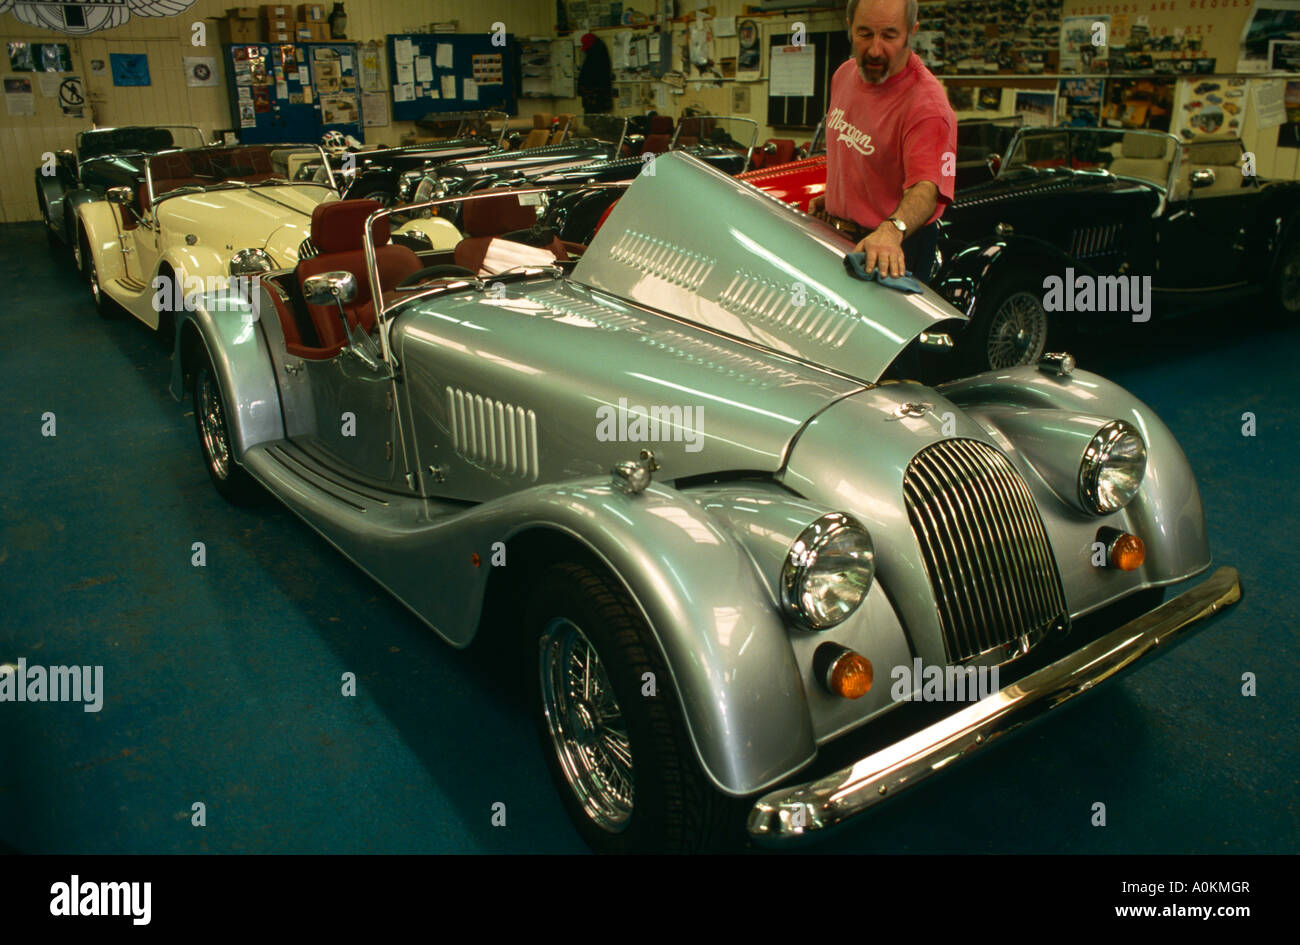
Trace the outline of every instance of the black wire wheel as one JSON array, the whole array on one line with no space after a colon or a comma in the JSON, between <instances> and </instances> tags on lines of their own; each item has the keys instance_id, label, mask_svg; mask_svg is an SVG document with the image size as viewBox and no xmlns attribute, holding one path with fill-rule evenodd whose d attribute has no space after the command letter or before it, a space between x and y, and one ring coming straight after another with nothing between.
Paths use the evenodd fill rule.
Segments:
<instances>
[{"instance_id":1,"label":"black wire wheel","mask_svg":"<svg viewBox=\"0 0 1300 945\"><path fill-rule=\"evenodd\" d=\"M193 378L193 404L199 441L206 469L214 486L221 495L233 504L243 506L254 505L260 494L257 484L235 459L226 416L225 399L209 358L204 351L202 362Z\"/></svg>"},{"instance_id":2,"label":"black wire wheel","mask_svg":"<svg viewBox=\"0 0 1300 945\"><path fill-rule=\"evenodd\" d=\"M966 367L973 373L1036 364L1047 348L1050 327L1048 314L1044 308L1042 290L1032 278L1022 275L1014 275L991 286L987 302L979 304L974 318L962 334L960 343L964 349Z\"/></svg>"},{"instance_id":3,"label":"black wire wheel","mask_svg":"<svg viewBox=\"0 0 1300 945\"><path fill-rule=\"evenodd\" d=\"M699 765L682 717L678 698L654 636L631 595L616 578L594 562L570 561L549 566L535 581L524 605L523 620L528 642L525 670L542 749L564 806L578 832L592 849L601 853L694 852L712 848L724 838L730 821L727 799L714 789Z\"/></svg>"}]
</instances>

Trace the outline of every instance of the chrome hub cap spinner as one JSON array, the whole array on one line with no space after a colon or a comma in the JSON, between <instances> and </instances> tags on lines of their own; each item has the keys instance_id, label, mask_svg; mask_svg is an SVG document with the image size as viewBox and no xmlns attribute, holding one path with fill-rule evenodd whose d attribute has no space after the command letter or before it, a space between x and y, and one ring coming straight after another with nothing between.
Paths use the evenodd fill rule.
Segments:
<instances>
[{"instance_id":1,"label":"chrome hub cap spinner","mask_svg":"<svg viewBox=\"0 0 1300 945\"><path fill-rule=\"evenodd\" d=\"M592 644L571 620L560 618L551 622L542 637L539 646L542 704L550 738L566 780L586 815L601 828L615 834L626 828L634 807L634 779L630 741L622 714L602 664Z\"/></svg>"},{"instance_id":2,"label":"chrome hub cap spinner","mask_svg":"<svg viewBox=\"0 0 1300 945\"><path fill-rule=\"evenodd\" d=\"M206 368L201 370L195 382L198 386L199 398L199 421L204 449L209 463L215 475L224 481L228 476L230 459L223 411L219 392Z\"/></svg>"},{"instance_id":3,"label":"chrome hub cap spinner","mask_svg":"<svg viewBox=\"0 0 1300 945\"><path fill-rule=\"evenodd\" d=\"M989 367L996 369L1035 363L1042 354L1046 344L1047 317L1040 300L1032 292L1024 291L1011 295L997 311L991 322L987 347Z\"/></svg>"}]
</instances>

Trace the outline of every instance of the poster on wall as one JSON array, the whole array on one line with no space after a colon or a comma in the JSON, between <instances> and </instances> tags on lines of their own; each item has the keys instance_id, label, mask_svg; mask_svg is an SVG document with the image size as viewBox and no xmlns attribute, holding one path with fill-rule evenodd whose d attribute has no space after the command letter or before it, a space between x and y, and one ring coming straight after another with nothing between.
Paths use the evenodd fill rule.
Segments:
<instances>
[{"instance_id":1,"label":"poster on wall","mask_svg":"<svg viewBox=\"0 0 1300 945\"><path fill-rule=\"evenodd\" d=\"M1014 113L1022 117L1024 127L1048 127L1054 123L1056 97L1054 92L1046 91L1028 91L1016 90L1014 100Z\"/></svg>"},{"instance_id":2,"label":"poster on wall","mask_svg":"<svg viewBox=\"0 0 1300 945\"><path fill-rule=\"evenodd\" d=\"M16 71L61 72L71 71L71 58L68 43L44 43L8 42L7 47L11 70Z\"/></svg>"},{"instance_id":3,"label":"poster on wall","mask_svg":"<svg viewBox=\"0 0 1300 945\"><path fill-rule=\"evenodd\" d=\"M1178 134L1189 141L1199 137L1228 134L1239 137L1245 124L1249 98L1246 94L1246 79L1240 77L1220 79L1184 79L1179 81Z\"/></svg>"},{"instance_id":4,"label":"poster on wall","mask_svg":"<svg viewBox=\"0 0 1300 945\"><path fill-rule=\"evenodd\" d=\"M1281 71L1295 73L1300 73L1300 41L1292 40L1269 40L1269 69L1273 71Z\"/></svg>"},{"instance_id":5,"label":"poster on wall","mask_svg":"<svg viewBox=\"0 0 1300 945\"><path fill-rule=\"evenodd\" d=\"M1099 125L1104 80L1098 77L1064 79L1060 80L1057 104L1057 124L1075 127L1095 127Z\"/></svg>"},{"instance_id":6,"label":"poster on wall","mask_svg":"<svg viewBox=\"0 0 1300 945\"><path fill-rule=\"evenodd\" d=\"M1061 72L1088 72L1099 50L1105 50L1104 42L1101 46L1094 44L1094 36L1105 37L1109 35L1111 24L1111 14L1102 15L1065 17L1061 22L1059 51ZM1093 24L1102 24L1103 30L1097 31Z\"/></svg>"},{"instance_id":7,"label":"poster on wall","mask_svg":"<svg viewBox=\"0 0 1300 945\"><path fill-rule=\"evenodd\" d=\"M35 112L35 100L32 81L29 77L7 76L4 80L5 95L7 114L11 116L33 116Z\"/></svg>"},{"instance_id":8,"label":"poster on wall","mask_svg":"<svg viewBox=\"0 0 1300 945\"><path fill-rule=\"evenodd\" d=\"M1238 72L1263 72L1269 69L1270 42L1276 40L1282 41L1295 40L1300 34L1300 0L1256 0L1242 33L1237 68Z\"/></svg>"},{"instance_id":9,"label":"poster on wall","mask_svg":"<svg viewBox=\"0 0 1300 945\"><path fill-rule=\"evenodd\" d=\"M214 57L198 57L184 56L183 65L187 87L214 87L219 85L216 60Z\"/></svg>"},{"instance_id":10,"label":"poster on wall","mask_svg":"<svg viewBox=\"0 0 1300 945\"><path fill-rule=\"evenodd\" d=\"M60 108L66 117L79 118L84 117L84 108L86 101L84 84L79 76L72 75L63 78L59 85L58 94Z\"/></svg>"},{"instance_id":11,"label":"poster on wall","mask_svg":"<svg viewBox=\"0 0 1300 945\"><path fill-rule=\"evenodd\" d=\"M1135 79L1110 79L1106 86L1101 116L1103 126L1112 128L1170 130L1176 79Z\"/></svg>"},{"instance_id":12,"label":"poster on wall","mask_svg":"<svg viewBox=\"0 0 1300 945\"><path fill-rule=\"evenodd\" d=\"M1285 122L1278 127L1277 140L1277 147L1284 148L1300 149L1300 81L1287 81L1284 96Z\"/></svg>"},{"instance_id":13,"label":"poster on wall","mask_svg":"<svg viewBox=\"0 0 1300 945\"><path fill-rule=\"evenodd\" d=\"M757 24L753 19L745 19L737 26L737 33L739 50L737 60L736 80L741 81L757 81L761 78L762 64L760 52L761 33Z\"/></svg>"},{"instance_id":14,"label":"poster on wall","mask_svg":"<svg viewBox=\"0 0 1300 945\"><path fill-rule=\"evenodd\" d=\"M83 35L124 25L135 15L147 17L173 16L186 12L196 0L67 0L31 2L0 0L0 13L9 12L19 21L30 26L71 34Z\"/></svg>"},{"instance_id":15,"label":"poster on wall","mask_svg":"<svg viewBox=\"0 0 1300 945\"><path fill-rule=\"evenodd\" d=\"M151 86L147 55L132 53L127 54L119 53L110 53L110 63L114 86L124 87L133 86Z\"/></svg>"}]
</instances>

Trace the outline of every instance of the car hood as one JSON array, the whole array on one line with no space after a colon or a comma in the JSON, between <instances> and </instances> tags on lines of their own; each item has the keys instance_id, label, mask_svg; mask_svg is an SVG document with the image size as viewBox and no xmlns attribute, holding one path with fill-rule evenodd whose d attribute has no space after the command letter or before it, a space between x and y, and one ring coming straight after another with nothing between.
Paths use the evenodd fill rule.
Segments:
<instances>
[{"instance_id":1,"label":"car hood","mask_svg":"<svg viewBox=\"0 0 1300 945\"><path fill-rule=\"evenodd\" d=\"M175 234L177 239L192 234L198 244L225 254L252 247L265 249L280 267L293 266L297 260L297 246L309 235L312 210L320 203L336 197L326 186L294 185L212 190L202 194L182 195L166 199L158 207L159 221L163 234Z\"/></svg>"},{"instance_id":2,"label":"car hood","mask_svg":"<svg viewBox=\"0 0 1300 945\"><path fill-rule=\"evenodd\" d=\"M681 152L662 155L654 162L654 175L642 174L633 181L573 271L572 280L706 327L868 382L877 381L891 362L922 332L945 320L965 318L927 286L919 293L906 293L849 276L843 259L854 245L832 228Z\"/></svg>"},{"instance_id":3,"label":"car hood","mask_svg":"<svg viewBox=\"0 0 1300 945\"><path fill-rule=\"evenodd\" d=\"M531 175L535 169L552 168L607 159L611 154L614 144L593 139L578 139L563 144L485 155L481 157L448 162L435 168L435 173L440 177L461 177L492 173L515 172Z\"/></svg>"}]
</instances>

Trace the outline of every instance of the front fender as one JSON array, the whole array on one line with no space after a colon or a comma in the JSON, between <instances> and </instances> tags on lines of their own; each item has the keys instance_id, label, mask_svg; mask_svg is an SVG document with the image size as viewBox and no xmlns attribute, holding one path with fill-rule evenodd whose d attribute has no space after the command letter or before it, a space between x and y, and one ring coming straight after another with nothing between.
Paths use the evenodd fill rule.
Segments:
<instances>
[{"instance_id":1,"label":"front fender","mask_svg":"<svg viewBox=\"0 0 1300 945\"><path fill-rule=\"evenodd\" d=\"M76 208L80 231L85 235L101 284L121 277L126 274L125 264L122 254L116 215L112 206L106 201L87 201Z\"/></svg>"},{"instance_id":2,"label":"front fender","mask_svg":"<svg viewBox=\"0 0 1300 945\"><path fill-rule=\"evenodd\" d=\"M197 278L203 281L203 292L211 291L219 286L208 282L210 278L219 277L223 286L228 273L230 252L225 255L216 250L200 246L175 245L165 250L159 262L158 271L168 265L182 282L182 294L188 294L191 288L184 285L184 280Z\"/></svg>"},{"instance_id":3,"label":"front fender","mask_svg":"<svg viewBox=\"0 0 1300 945\"><path fill-rule=\"evenodd\" d=\"M1121 419L1134 425L1145 440L1148 452L1147 471L1137 496L1122 511L1106 516L1091 516L1058 501L1040 503L1048 529L1053 533L1058 563L1074 617L1080 616L1141 587L1164 586L1190 577L1208 567L1211 560L1201 498L1192 470L1178 442L1153 410L1126 390L1097 375L1078 370L1066 377L1027 366L983 374L939 386L938 390L987 428L1015 445L1026 436L1013 425L998 421L1004 407L1017 407L1035 411L1064 411L1071 415ZM1107 571L1103 581L1091 563L1090 546L1100 525L1107 525L1142 536L1147 548L1146 561L1135 573ZM1051 424L1039 423L1040 436L1051 435ZM1016 449L1027 462L1029 453Z\"/></svg>"},{"instance_id":4,"label":"front fender","mask_svg":"<svg viewBox=\"0 0 1300 945\"><path fill-rule=\"evenodd\" d=\"M967 245L948 255L948 246L939 246L946 260L930 283L943 298L969 318L974 318L976 306L987 286L1009 269L1029 263L1045 272L1063 269L1071 265L1081 272L1092 272L1090 268L1078 262L1052 244L1035 238L1013 236L1008 238L978 242Z\"/></svg>"},{"instance_id":5,"label":"front fender","mask_svg":"<svg viewBox=\"0 0 1300 945\"><path fill-rule=\"evenodd\" d=\"M171 394L178 400L183 398L188 379L198 367L204 354L210 359L226 399L226 417L234 456L239 461L251 446L285 437L281 406L270 354L254 307L243 299L220 293L198 296L192 311L185 307L175 314L175 345L172 363ZM273 304L263 298L261 311L274 312ZM266 293L265 286L257 290Z\"/></svg>"}]
</instances>

